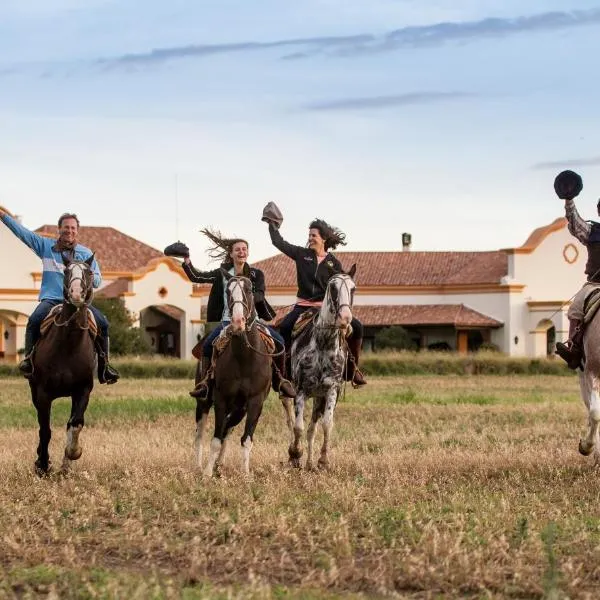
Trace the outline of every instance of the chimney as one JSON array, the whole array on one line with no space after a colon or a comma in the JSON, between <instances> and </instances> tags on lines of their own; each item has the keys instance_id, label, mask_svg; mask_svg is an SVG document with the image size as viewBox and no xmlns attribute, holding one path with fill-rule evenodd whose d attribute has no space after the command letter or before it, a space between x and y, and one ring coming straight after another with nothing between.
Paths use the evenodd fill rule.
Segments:
<instances>
[{"instance_id":1,"label":"chimney","mask_svg":"<svg viewBox=\"0 0 600 600\"><path fill-rule=\"evenodd\" d=\"M412 237L410 233L402 233L402 247L403 251L410 251L411 241L412 241Z\"/></svg>"}]
</instances>

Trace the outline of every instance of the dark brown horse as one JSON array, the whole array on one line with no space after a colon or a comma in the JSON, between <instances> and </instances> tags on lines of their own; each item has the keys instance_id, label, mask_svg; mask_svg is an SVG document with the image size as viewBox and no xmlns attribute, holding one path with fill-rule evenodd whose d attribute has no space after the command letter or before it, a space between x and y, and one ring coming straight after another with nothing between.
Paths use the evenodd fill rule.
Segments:
<instances>
[{"instance_id":1,"label":"dark brown horse","mask_svg":"<svg viewBox=\"0 0 600 600\"><path fill-rule=\"evenodd\" d=\"M254 304L251 280L242 276L233 276L223 270L227 283L227 301L232 320L230 324L215 341L215 347L219 347L226 337L228 341L216 359L214 370L213 402L198 400L196 446L198 465L201 466L203 437L206 426L208 412L214 401L215 421L214 437L211 442L208 462L204 472L208 476L212 476L214 469L222 464L228 436L233 428L246 417L244 432L241 438L243 453L243 471L248 475L250 471L249 464L254 432L271 385L271 355L261 334L261 329Z\"/></svg>"},{"instance_id":2,"label":"dark brown horse","mask_svg":"<svg viewBox=\"0 0 600 600\"><path fill-rule=\"evenodd\" d=\"M52 322L37 344L33 357L33 373L29 380L32 400L37 412L39 427L39 442L35 467L38 474L43 475L50 470L48 447L51 438L50 417L52 401L59 397L72 397L71 413L67 425L67 438L62 469L68 470L72 461L80 458L82 451L79 441L79 435L84 424L84 415L93 386L95 359L94 340L91 334L88 308L93 296L92 256L85 261L65 261L64 282L64 301L49 314Z\"/></svg>"}]
</instances>

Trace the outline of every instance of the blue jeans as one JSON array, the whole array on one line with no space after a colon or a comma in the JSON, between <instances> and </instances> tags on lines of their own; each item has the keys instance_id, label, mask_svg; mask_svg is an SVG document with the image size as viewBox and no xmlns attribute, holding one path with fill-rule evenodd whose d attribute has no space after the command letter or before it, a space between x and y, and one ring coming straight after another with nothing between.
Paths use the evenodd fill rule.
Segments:
<instances>
[{"instance_id":1,"label":"blue jeans","mask_svg":"<svg viewBox=\"0 0 600 600\"><path fill-rule=\"evenodd\" d=\"M214 341L225 327L230 324L230 321L223 321L211 332L205 340L203 346L203 356L209 359L212 357L212 346ZM284 346L284 340L280 333L272 327L263 323L263 325L268 329L276 343L278 344L281 350Z\"/></svg>"},{"instance_id":2,"label":"blue jeans","mask_svg":"<svg viewBox=\"0 0 600 600\"><path fill-rule=\"evenodd\" d=\"M29 317L25 334L25 354L28 355L37 341L39 340L41 324L54 306L62 303L61 300L44 299L40 303ZM91 304L89 307L93 314L100 330L101 335L106 339L108 338L108 329L109 325L108 321L102 312Z\"/></svg>"}]
</instances>

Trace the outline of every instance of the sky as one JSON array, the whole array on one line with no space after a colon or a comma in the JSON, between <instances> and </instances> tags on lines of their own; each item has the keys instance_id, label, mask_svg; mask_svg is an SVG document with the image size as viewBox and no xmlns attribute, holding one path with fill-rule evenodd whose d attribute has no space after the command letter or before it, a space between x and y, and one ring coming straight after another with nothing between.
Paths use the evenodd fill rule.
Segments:
<instances>
[{"instance_id":1,"label":"sky","mask_svg":"<svg viewBox=\"0 0 600 600\"><path fill-rule=\"evenodd\" d=\"M284 215L281 233L290 243L305 244L309 222L318 216L345 231L350 251L399 251L403 232L411 232L414 250L491 250L522 245L532 230L563 215L563 206L551 187L556 174L567 167L581 173L585 187L577 203L584 218L594 219L600 190L600 79L596 72L600 48L600 0L430 0L270 0L205 2L200 0L3 0L0 6L0 202L32 229L55 220L64 211L75 211L84 225L112 226L159 249L178 239L188 243L195 265L210 266L200 229L207 226L250 241L250 262L276 254L260 217L265 203L275 201Z\"/></svg>"}]
</instances>

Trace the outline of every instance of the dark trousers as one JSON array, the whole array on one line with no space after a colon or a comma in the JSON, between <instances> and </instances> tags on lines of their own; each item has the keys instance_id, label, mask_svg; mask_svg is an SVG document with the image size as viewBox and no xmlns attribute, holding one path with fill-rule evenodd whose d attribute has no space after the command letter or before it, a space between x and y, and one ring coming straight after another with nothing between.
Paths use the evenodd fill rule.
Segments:
<instances>
[{"instance_id":1,"label":"dark trousers","mask_svg":"<svg viewBox=\"0 0 600 600\"><path fill-rule=\"evenodd\" d=\"M300 316L302 314L312 307L302 306L296 304L290 312L284 317L279 326L279 331L284 341L286 350L289 352L291 349L291 338L294 325ZM363 325L359 320L354 317L351 322L352 328L352 334L349 339L362 339L363 335Z\"/></svg>"},{"instance_id":2,"label":"dark trousers","mask_svg":"<svg viewBox=\"0 0 600 600\"><path fill-rule=\"evenodd\" d=\"M44 299L40 303L29 317L25 334L25 354L28 355L37 341L39 341L41 324L54 306L62 303L61 300ZM101 334L104 339L108 339L108 330L109 324L107 319L101 311L92 305L89 306L95 318Z\"/></svg>"}]
</instances>

